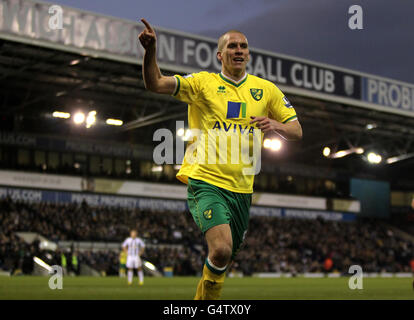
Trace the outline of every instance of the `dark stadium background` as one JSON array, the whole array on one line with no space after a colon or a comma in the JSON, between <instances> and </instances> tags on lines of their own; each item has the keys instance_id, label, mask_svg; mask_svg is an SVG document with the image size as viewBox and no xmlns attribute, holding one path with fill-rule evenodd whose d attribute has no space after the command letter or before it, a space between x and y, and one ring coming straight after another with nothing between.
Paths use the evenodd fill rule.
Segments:
<instances>
[{"instance_id":1,"label":"dark stadium background","mask_svg":"<svg viewBox=\"0 0 414 320\"><path fill-rule=\"evenodd\" d=\"M153 133L161 127L176 131L176 121L186 121L187 107L171 97L152 94L144 89L139 58L134 63L129 59L113 59L102 51L63 50L59 48L19 39L19 35L12 39L10 30L0 30L0 177L13 176L22 179L9 184L0 180L0 268L6 274L16 275L36 273L35 255L50 264L62 264L62 254L66 257L68 274L118 275L120 245L131 227L136 227L148 245L144 258L156 266L162 275L165 267L173 267L173 275L195 275L200 274L206 249L201 235L188 212L149 205L144 208L132 209L108 206L95 206L85 201L76 202L42 201L25 198L25 189L54 192L72 192L67 190L51 190L33 182L30 174L41 174L44 179L55 179L82 178L82 192L72 191L80 198L102 193L95 190L96 179L160 183L181 187L175 176L177 169L172 165L162 165L162 171L153 170L152 150L159 143L153 141ZM235 274L279 273L296 275L308 273L330 273L347 274L350 265L360 264L367 273L412 273L414 269L414 214L411 205L414 189L414 110L399 113L390 107L375 109L342 99L298 91L291 83L285 92L298 114L305 136L301 142L284 142L280 153L263 148L262 169L255 182L255 191L272 195L289 195L299 197L294 199L322 199L326 204L322 214L298 204L291 207L302 210L301 219L253 214L246 242L231 271ZM59 119L52 116L54 111L86 113L97 110L97 123L90 128L74 124L72 119ZM364 148L364 155L355 153L338 159L331 159L322 155L324 147L330 147L333 152L358 147ZM55 251L38 246L43 240L18 236L22 233L33 232L58 245ZM187 74L189 69L177 63L162 69L165 74ZM370 151L380 154L383 160L378 166L368 162L365 155ZM124 126L117 127L104 124L107 118L121 119ZM385 163L387 158L412 155L391 164ZM358 212L350 212L345 209L355 203L360 205ZM159 200L172 200L168 193L153 196ZM336 213L343 213L348 219L329 219ZM326 66L338 73L352 71ZM274 207L272 212L279 212L287 207ZM398 84L412 88L407 82Z\"/></svg>"}]
</instances>

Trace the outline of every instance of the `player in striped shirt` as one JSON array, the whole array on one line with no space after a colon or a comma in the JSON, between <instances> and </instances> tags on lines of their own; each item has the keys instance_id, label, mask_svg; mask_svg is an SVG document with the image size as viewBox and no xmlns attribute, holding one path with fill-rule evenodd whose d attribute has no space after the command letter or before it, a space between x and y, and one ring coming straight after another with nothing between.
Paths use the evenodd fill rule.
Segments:
<instances>
[{"instance_id":1,"label":"player in striped shirt","mask_svg":"<svg viewBox=\"0 0 414 320\"><path fill-rule=\"evenodd\" d=\"M130 236L123 242L122 247L127 256L126 266L128 270L128 284L131 285L133 280L134 269L137 269L138 273L139 281L139 285L144 285L144 275L142 265L141 256L144 251L145 245L142 239L137 236L137 230L130 230Z\"/></svg>"}]
</instances>

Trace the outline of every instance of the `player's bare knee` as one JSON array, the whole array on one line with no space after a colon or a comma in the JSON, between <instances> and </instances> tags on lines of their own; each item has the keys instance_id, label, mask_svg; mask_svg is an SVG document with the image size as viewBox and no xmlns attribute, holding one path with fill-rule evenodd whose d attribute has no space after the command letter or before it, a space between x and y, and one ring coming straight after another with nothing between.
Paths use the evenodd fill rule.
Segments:
<instances>
[{"instance_id":1,"label":"player's bare knee","mask_svg":"<svg viewBox=\"0 0 414 320\"><path fill-rule=\"evenodd\" d=\"M230 246L226 245L222 245L215 247L211 252L210 258L214 264L218 267L223 267L229 263L231 256L232 251Z\"/></svg>"}]
</instances>

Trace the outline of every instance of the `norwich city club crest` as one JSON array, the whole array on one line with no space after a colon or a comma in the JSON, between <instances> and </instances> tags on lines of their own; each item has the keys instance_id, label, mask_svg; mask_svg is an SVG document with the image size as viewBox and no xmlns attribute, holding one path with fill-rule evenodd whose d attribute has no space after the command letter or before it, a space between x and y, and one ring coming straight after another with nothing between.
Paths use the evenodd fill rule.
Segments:
<instances>
[{"instance_id":1,"label":"norwich city club crest","mask_svg":"<svg viewBox=\"0 0 414 320\"><path fill-rule=\"evenodd\" d=\"M206 210L203 212L203 214L205 219L210 220L212 217L212 210L210 209Z\"/></svg>"},{"instance_id":2,"label":"norwich city club crest","mask_svg":"<svg viewBox=\"0 0 414 320\"><path fill-rule=\"evenodd\" d=\"M263 96L263 89L261 89L251 88L250 91L253 98L257 101L261 100L261 99Z\"/></svg>"}]
</instances>

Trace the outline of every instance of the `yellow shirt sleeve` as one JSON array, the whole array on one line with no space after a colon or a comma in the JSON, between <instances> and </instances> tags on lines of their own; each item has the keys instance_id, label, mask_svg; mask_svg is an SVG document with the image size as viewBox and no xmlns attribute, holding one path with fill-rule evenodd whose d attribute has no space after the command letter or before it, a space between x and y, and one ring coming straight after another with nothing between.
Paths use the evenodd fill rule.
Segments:
<instances>
[{"instance_id":1,"label":"yellow shirt sleeve","mask_svg":"<svg viewBox=\"0 0 414 320\"><path fill-rule=\"evenodd\" d=\"M269 117L279 122L284 123L297 119L296 111L295 110L289 101L286 97L282 92L282 91L275 86L272 86L271 98L269 99L269 103L268 107L269 111Z\"/></svg>"},{"instance_id":2,"label":"yellow shirt sleeve","mask_svg":"<svg viewBox=\"0 0 414 320\"><path fill-rule=\"evenodd\" d=\"M197 100L201 91L202 79L204 71L199 73L195 73L189 74L185 76L178 75L174 75L177 81L176 91L172 95L179 100L184 102L190 104Z\"/></svg>"}]
</instances>

